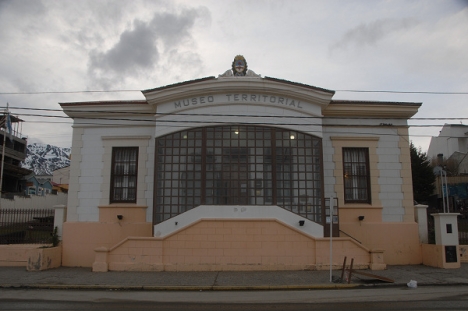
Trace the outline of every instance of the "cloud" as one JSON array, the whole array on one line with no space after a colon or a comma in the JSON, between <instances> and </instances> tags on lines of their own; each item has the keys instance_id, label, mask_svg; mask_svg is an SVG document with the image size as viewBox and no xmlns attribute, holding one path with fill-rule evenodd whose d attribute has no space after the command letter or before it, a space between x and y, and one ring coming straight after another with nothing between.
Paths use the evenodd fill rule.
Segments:
<instances>
[{"instance_id":1,"label":"cloud","mask_svg":"<svg viewBox=\"0 0 468 311\"><path fill-rule=\"evenodd\" d=\"M4 12L10 14L23 14L23 16L30 16L34 14L41 14L45 12L45 7L41 1L22 1L4 0L0 0L0 14Z\"/></svg>"},{"instance_id":2,"label":"cloud","mask_svg":"<svg viewBox=\"0 0 468 311\"><path fill-rule=\"evenodd\" d=\"M89 54L88 73L97 83L106 88L111 84L121 82L126 79L137 78L141 75L147 74L162 66L163 60L184 58L186 46L195 45L191 33L197 20L203 18L209 18L209 12L204 7L196 9L184 9L179 14L173 13L155 13L150 21L134 20L131 28L121 32L118 42L106 51L91 50ZM189 60L193 60L194 54L190 53Z\"/></svg>"},{"instance_id":3,"label":"cloud","mask_svg":"<svg viewBox=\"0 0 468 311\"><path fill-rule=\"evenodd\" d=\"M415 19L406 18L404 19L382 19L371 22L367 24L363 23L349 30L343 35L341 39L331 45L330 50L332 51L336 49L345 49L353 44L358 47L362 47L368 45L374 45L379 41L396 32L409 29L416 26L418 23Z\"/></svg>"},{"instance_id":4,"label":"cloud","mask_svg":"<svg viewBox=\"0 0 468 311\"><path fill-rule=\"evenodd\" d=\"M131 74L135 71L153 65L158 59L158 50L154 39L152 30L147 25L140 21L136 21L134 29L125 31L120 36L119 42L114 45L114 47L106 52L91 51L90 56L90 69L94 71L100 70L107 73L112 72L119 74Z\"/></svg>"}]
</instances>

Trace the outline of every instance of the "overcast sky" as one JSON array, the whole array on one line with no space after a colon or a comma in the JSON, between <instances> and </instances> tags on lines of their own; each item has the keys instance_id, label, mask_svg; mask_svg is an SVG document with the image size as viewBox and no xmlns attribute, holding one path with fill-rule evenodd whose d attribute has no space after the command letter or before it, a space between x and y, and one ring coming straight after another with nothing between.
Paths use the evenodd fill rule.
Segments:
<instances>
[{"instance_id":1,"label":"overcast sky","mask_svg":"<svg viewBox=\"0 0 468 311\"><path fill-rule=\"evenodd\" d=\"M414 118L440 118L445 120L411 120L410 135L415 145L427 151L431 135L436 136L444 123L468 124L468 0L379 1L375 0L307 1L291 0L249 1L165 1L143 0L108 1L62 0L0 0L0 106L5 107L8 101L12 113L25 120L22 130L29 140L64 147L71 147L71 120L44 115L65 116L60 112L21 109L60 109L59 102L90 101L108 99L145 99L140 92L13 94L6 93L61 92L104 90L143 90L208 76L217 76L229 69L235 55L243 54L250 68L260 75L283 79L337 91L333 99L351 99L420 102L424 103ZM465 92L460 95L449 95L406 93L374 93L346 92L341 90L420 92ZM446 118L467 118L454 120Z\"/></svg>"}]
</instances>

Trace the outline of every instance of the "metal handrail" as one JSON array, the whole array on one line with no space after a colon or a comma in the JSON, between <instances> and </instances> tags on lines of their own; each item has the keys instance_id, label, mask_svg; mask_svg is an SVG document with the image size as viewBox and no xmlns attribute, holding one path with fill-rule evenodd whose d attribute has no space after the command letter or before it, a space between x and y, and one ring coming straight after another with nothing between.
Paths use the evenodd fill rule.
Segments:
<instances>
[{"instance_id":1,"label":"metal handrail","mask_svg":"<svg viewBox=\"0 0 468 311\"><path fill-rule=\"evenodd\" d=\"M345 232L340 229L339 231L342 233L343 233L349 237L356 241L360 244L362 244L362 242L361 242L352 236Z\"/></svg>"}]
</instances>

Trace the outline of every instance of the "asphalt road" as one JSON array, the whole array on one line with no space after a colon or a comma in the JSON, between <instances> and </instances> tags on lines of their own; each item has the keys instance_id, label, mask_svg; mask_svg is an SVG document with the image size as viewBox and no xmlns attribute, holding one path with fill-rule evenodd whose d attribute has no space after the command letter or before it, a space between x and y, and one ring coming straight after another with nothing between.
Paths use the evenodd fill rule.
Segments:
<instances>
[{"instance_id":1,"label":"asphalt road","mask_svg":"<svg viewBox=\"0 0 468 311\"><path fill-rule=\"evenodd\" d=\"M387 311L422 310L426 311L433 310L467 310L466 302L452 301L401 302L387 303L382 302L360 303L356 302L352 303L286 304L213 304L160 303L151 303L145 302L127 303L105 302L97 303L81 302L77 303L71 302L39 302L32 301L28 302L15 303L14 305L2 307L3 311L49 310L72 311L84 310L93 311L128 311L132 310L136 311L147 310L170 311L232 311L236 310L269 311L275 310L290 311L322 310L333 311L353 311L372 310Z\"/></svg>"},{"instance_id":2,"label":"asphalt road","mask_svg":"<svg viewBox=\"0 0 468 311\"><path fill-rule=\"evenodd\" d=\"M394 287L363 289L332 290L290 291L257 291L203 292L103 291L47 290L26 290L22 289L0 290L0 311L19 310L116 310L194 310L301 310L385 310L468 310L468 286L438 286L436 287L420 287L413 289Z\"/></svg>"}]
</instances>

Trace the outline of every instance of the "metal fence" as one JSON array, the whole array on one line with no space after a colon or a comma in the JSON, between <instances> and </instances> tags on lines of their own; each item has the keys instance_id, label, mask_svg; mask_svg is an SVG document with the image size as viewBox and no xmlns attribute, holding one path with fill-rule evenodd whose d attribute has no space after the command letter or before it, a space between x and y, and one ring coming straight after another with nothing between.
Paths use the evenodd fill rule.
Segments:
<instances>
[{"instance_id":1,"label":"metal fence","mask_svg":"<svg viewBox=\"0 0 468 311\"><path fill-rule=\"evenodd\" d=\"M0 209L0 244L38 244L51 243L51 239L53 231L54 221L54 209Z\"/></svg>"},{"instance_id":2,"label":"metal fence","mask_svg":"<svg viewBox=\"0 0 468 311\"><path fill-rule=\"evenodd\" d=\"M434 218L431 214L438 212L437 210L432 209L428 208L427 210L426 208L427 216L428 234L428 244L435 244L435 229Z\"/></svg>"},{"instance_id":3,"label":"metal fence","mask_svg":"<svg viewBox=\"0 0 468 311\"><path fill-rule=\"evenodd\" d=\"M459 240L459 244L462 245L468 245L468 218L463 218L459 216L458 219L458 226Z\"/></svg>"}]
</instances>

